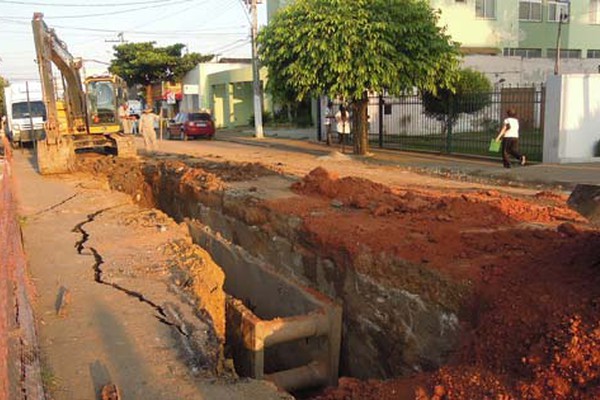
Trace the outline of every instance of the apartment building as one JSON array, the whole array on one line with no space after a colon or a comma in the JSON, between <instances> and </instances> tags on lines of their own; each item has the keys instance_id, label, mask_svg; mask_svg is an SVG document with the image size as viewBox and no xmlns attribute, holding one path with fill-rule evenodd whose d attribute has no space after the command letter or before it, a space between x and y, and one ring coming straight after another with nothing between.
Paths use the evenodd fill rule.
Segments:
<instances>
[{"instance_id":1,"label":"apartment building","mask_svg":"<svg viewBox=\"0 0 600 400\"><path fill-rule=\"evenodd\" d=\"M560 25L560 45L561 59L571 59L600 58L600 0L429 0L431 7L440 11L440 25L445 27L454 40L462 44L464 54L516 56L526 58L555 58ZM277 10L294 0L267 0L268 19L272 17Z\"/></svg>"}]
</instances>

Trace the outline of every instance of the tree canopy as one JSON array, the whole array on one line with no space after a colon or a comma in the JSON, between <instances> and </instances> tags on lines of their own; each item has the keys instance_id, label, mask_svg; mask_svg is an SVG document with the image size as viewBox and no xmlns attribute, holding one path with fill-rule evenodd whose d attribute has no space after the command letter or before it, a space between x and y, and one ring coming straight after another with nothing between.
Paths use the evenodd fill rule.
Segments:
<instances>
[{"instance_id":1,"label":"tree canopy","mask_svg":"<svg viewBox=\"0 0 600 400\"><path fill-rule=\"evenodd\" d=\"M4 89L8 84L8 83L4 78L0 76L0 115L5 115L6 111L5 98L4 93Z\"/></svg>"},{"instance_id":2,"label":"tree canopy","mask_svg":"<svg viewBox=\"0 0 600 400\"><path fill-rule=\"evenodd\" d=\"M440 120L454 120L462 113L470 114L476 112L489 105L492 86L489 80L483 73L467 68L459 71L459 74L453 90L443 88L439 88L436 93L427 90L422 93L423 103L426 114Z\"/></svg>"},{"instance_id":3,"label":"tree canopy","mask_svg":"<svg viewBox=\"0 0 600 400\"><path fill-rule=\"evenodd\" d=\"M149 87L152 83L164 81L178 81L199 63L211 60L214 56L195 53L182 54L182 50L186 47L182 43L163 47L155 47L155 42L141 42L139 43L126 43L114 46L114 57L109 68L110 72L123 78L129 85L140 84Z\"/></svg>"},{"instance_id":4,"label":"tree canopy","mask_svg":"<svg viewBox=\"0 0 600 400\"><path fill-rule=\"evenodd\" d=\"M330 97L339 97L352 104L355 124L354 130L359 140L355 145L355 152L362 154L366 153L367 119L368 90L383 93L400 94L415 87L424 90L436 91L439 87L452 88L459 62L458 47L437 23L439 14L430 8L425 0L296 0L288 6L281 9L260 33L258 37L261 60L268 67L270 83L279 92L292 91L300 99L313 95L326 95Z\"/></svg>"}]
</instances>

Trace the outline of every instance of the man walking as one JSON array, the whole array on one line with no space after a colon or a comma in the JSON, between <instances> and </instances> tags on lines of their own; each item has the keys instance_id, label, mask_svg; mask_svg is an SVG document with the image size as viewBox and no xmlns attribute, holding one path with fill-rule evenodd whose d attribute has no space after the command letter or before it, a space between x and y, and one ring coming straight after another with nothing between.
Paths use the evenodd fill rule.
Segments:
<instances>
[{"instance_id":1,"label":"man walking","mask_svg":"<svg viewBox=\"0 0 600 400\"><path fill-rule=\"evenodd\" d=\"M139 121L139 128L140 132L143 137L146 151L153 151L157 150L157 146L156 133L154 126L154 122L160 120L160 117L152 112L152 109L148 107L144 111Z\"/></svg>"}]
</instances>

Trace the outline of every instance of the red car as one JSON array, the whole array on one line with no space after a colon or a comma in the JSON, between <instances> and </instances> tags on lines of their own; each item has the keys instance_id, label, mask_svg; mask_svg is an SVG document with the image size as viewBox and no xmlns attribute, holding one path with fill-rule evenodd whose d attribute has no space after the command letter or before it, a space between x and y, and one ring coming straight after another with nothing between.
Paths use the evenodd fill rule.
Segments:
<instances>
[{"instance_id":1,"label":"red car","mask_svg":"<svg viewBox=\"0 0 600 400\"><path fill-rule=\"evenodd\" d=\"M187 140L190 138L203 137L211 139L215 136L215 127L214 122L210 114L205 112L182 112L177 114L175 118L171 120L168 129L168 139L177 139Z\"/></svg>"}]
</instances>

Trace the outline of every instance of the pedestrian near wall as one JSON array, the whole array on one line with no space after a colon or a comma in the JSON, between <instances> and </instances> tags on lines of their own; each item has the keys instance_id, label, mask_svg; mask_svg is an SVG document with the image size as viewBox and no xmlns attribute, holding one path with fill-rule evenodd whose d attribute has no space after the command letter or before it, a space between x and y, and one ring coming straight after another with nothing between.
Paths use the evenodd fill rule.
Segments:
<instances>
[{"instance_id":1,"label":"pedestrian near wall","mask_svg":"<svg viewBox=\"0 0 600 400\"><path fill-rule=\"evenodd\" d=\"M503 164L505 168L511 168L510 156L512 156L518 160L523 167L526 163L526 157L519 152L519 122L515 110L511 108L506 111L507 117L503 122L502 127L496 139L496 141L502 140L502 144L501 148L502 150Z\"/></svg>"},{"instance_id":2,"label":"pedestrian near wall","mask_svg":"<svg viewBox=\"0 0 600 400\"><path fill-rule=\"evenodd\" d=\"M339 111L335 115L336 125L336 129L338 134L338 138L339 142L342 146L342 152L344 152L344 145L348 142L350 134L350 121L349 114L345 106L343 104L339 106Z\"/></svg>"},{"instance_id":3,"label":"pedestrian near wall","mask_svg":"<svg viewBox=\"0 0 600 400\"><path fill-rule=\"evenodd\" d=\"M139 123L139 129L144 141L146 151L154 151L158 148L157 144L156 133L154 126L154 122L160 120L160 117L154 113L153 113L151 108L146 108L140 118Z\"/></svg>"}]
</instances>

